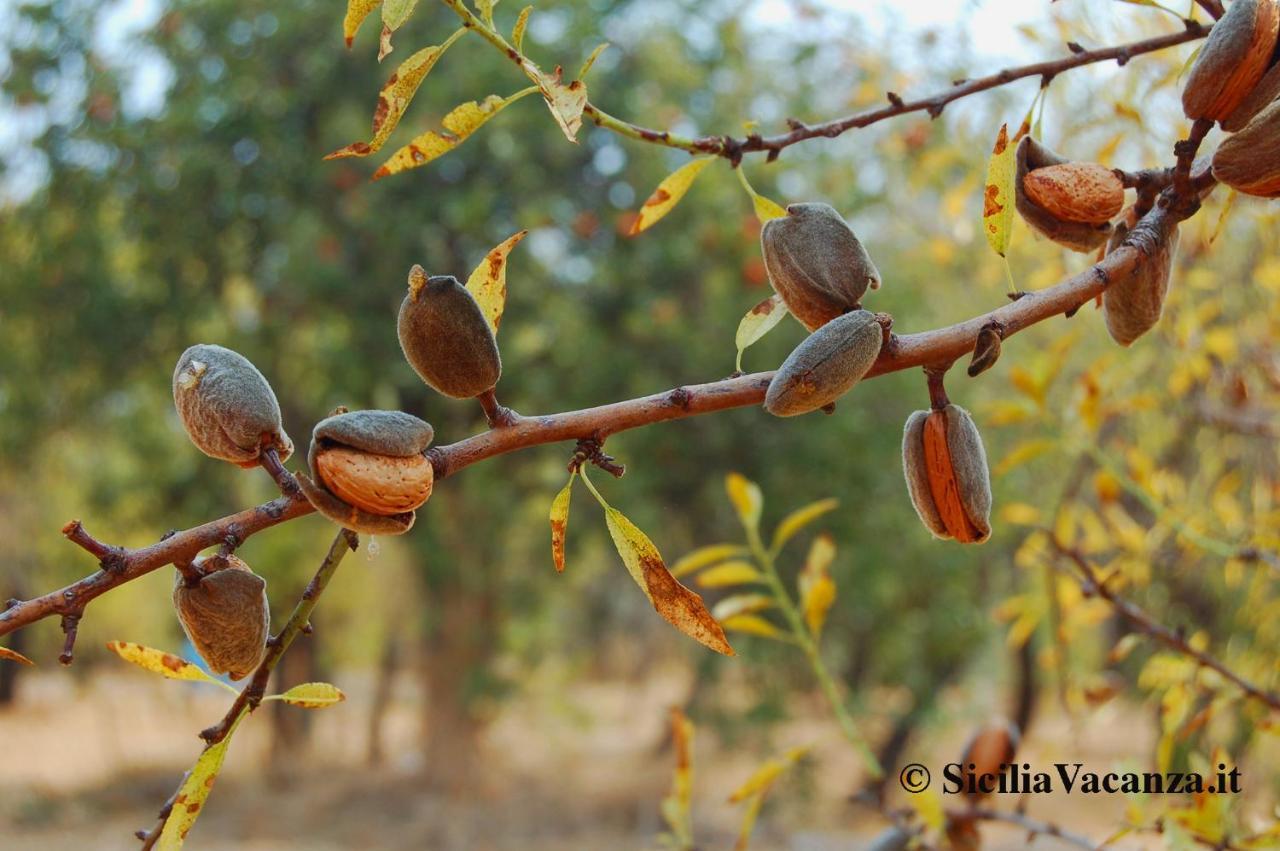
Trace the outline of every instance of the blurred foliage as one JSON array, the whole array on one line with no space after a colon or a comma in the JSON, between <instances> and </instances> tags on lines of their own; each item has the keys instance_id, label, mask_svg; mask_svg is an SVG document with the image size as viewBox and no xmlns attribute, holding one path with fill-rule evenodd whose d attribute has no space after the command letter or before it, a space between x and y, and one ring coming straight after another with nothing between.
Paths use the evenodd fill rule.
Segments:
<instances>
[{"instance_id":1,"label":"blurred foliage","mask_svg":"<svg viewBox=\"0 0 1280 851\"><path fill-rule=\"evenodd\" d=\"M372 25L344 52L338 8L312 1L211 0L162 3L157 20L109 50L101 44L112 6L69 0L6 9L0 48L4 111L38 130L9 164L44 176L0 209L0 527L9 546L0 581L27 594L79 577L90 567L56 532L73 515L109 541L135 545L270 496L270 481L203 458L188 445L169 404L170 365L191 342L220 342L248 355L274 383L295 442L336 404L402 408L431 420L442 443L484 427L478 407L430 395L402 359L392 327L410 265L463 277L497 242L526 227L531 233L509 260L500 400L524 413L567 410L715 378L733 370L737 321L768 293L752 206L725 162L711 164L675 211L638 237L627 238L644 197L688 157L588 127L569 145L535 97L510 106L458 149L426 167L371 184L372 161L321 162L325 153L366 135L376 96L395 62L457 28L448 10L425 3L396 35L397 53L378 67ZM1128 351L1113 346L1091 307L1020 334L980 379L951 378L950 395L975 413L995 469L996 504L1054 523L1125 580L1125 590L1169 624L1188 624L1265 686L1277 681L1275 570L1206 550L1176 524L1213 539L1274 549L1279 491L1274 429L1280 371L1275 350L1280 259L1274 208L1240 198L1211 247L1227 195L1219 191L1184 229L1179 272L1163 324ZM735 537L737 521L719 495L723 472L738 468L770 494L765 523L820 495L841 501L823 523L841 545L829 572L841 591L824 624L824 648L861 712L882 723L942 711L980 718L1004 706L1011 665L994 612L1008 615L1075 712L1112 644L1098 611L1035 558L1023 527L1004 521L981 549L939 544L917 523L900 476L899 439L906 415L928 403L921 375L891 374L860 387L831 415L784 422L747 409L629 432L610 439L607 450L629 466L609 495L668 554ZM693 711L733 736L786 713L788 696L810 683L765 641L738 660L718 659L668 630L621 573L603 525L578 519L568 528L569 569L557 577L547 550L546 514L572 448L554 445L499 458L440 483L412 533L340 572L316 620L326 655L368 663L385 640L413 638L437 698L474 716L548 663L575 660L574 677L633 671L683 652L697 668ZM524 47L545 67L574 67L603 37L614 43L591 71L592 100L626 118L687 133L737 132L743 121L815 120L882 102L884 91L925 92L977 73L964 40L859 29L853 13L809 6L790 32L751 29L736 2L581 0L534 11ZM1005 269L979 235L983 178L995 128L1020 121L1037 90L1032 80L950 106L938 122L915 115L745 163L759 191L778 201L825 200L843 212L871 250L886 282L867 306L894 314L899 333L933 328L1002 304ZM1175 85L1192 46L1061 76L1047 92L1044 141L1065 154L1131 168L1164 163L1183 123ZM516 89L521 75L488 45L464 37L438 63L389 144L399 145L464 101ZM172 646L178 633L167 602L169 577L156 574L96 602L80 631L86 658L109 637ZM1166 15L1100 3L1058 4L1056 22L1018 35L1036 51L1057 56L1065 39L1104 45L1168 29ZM241 553L267 578L277 609L292 599L316 560L322 520L309 518L252 539ZM1117 664L1177 719L1207 699L1199 670L1162 671L1145 651ZM1020 288L1037 290L1088 264L1015 226L1008 260ZM1232 703L1222 722L1192 732L1242 749L1257 733L1252 709ZM778 364L803 333L789 320L745 354L746 370ZM732 677L748 686L750 707L717 707L715 684ZM967 706L938 702L963 677L977 682ZM158 105L138 95L155 78L168 82ZM45 658L59 636L41 630ZM1258 785L1280 781L1257 765Z\"/></svg>"}]
</instances>

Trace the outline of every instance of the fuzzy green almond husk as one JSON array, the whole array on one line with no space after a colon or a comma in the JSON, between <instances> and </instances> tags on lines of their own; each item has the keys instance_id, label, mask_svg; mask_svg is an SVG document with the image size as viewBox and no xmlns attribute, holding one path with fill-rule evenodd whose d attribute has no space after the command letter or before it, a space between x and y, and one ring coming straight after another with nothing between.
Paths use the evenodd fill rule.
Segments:
<instances>
[{"instance_id":1,"label":"fuzzy green almond husk","mask_svg":"<svg viewBox=\"0 0 1280 851\"><path fill-rule=\"evenodd\" d=\"M264 444L275 448L282 462L292 454L293 444L283 429L278 401L268 381L250 361L235 351L214 344L197 344L188 348L179 358L172 379L173 396L180 419L194 445L208 456L250 467L257 463Z\"/></svg>"},{"instance_id":2,"label":"fuzzy green almond husk","mask_svg":"<svg viewBox=\"0 0 1280 851\"><path fill-rule=\"evenodd\" d=\"M420 266L415 266L409 275L409 291L400 308L397 326L398 337L405 357L424 382L443 395L454 398L473 398L495 387L501 375L501 359L494 332L472 294L452 276L427 277Z\"/></svg>"}]
</instances>

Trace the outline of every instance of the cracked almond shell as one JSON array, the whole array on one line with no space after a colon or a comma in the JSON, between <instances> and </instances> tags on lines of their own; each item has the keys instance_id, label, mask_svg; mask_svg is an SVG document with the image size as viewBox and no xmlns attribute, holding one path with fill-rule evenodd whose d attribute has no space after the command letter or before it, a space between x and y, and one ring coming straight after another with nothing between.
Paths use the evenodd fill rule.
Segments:
<instances>
[{"instance_id":1,"label":"cracked almond shell","mask_svg":"<svg viewBox=\"0 0 1280 851\"><path fill-rule=\"evenodd\" d=\"M473 398L495 387L501 375L501 359L494 332L472 294L452 276L427 276L420 266L414 266L409 275L409 291L400 308L397 326L399 340L405 357L424 382L443 395L454 398Z\"/></svg>"},{"instance_id":2,"label":"cracked almond shell","mask_svg":"<svg viewBox=\"0 0 1280 851\"><path fill-rule=\"evenodd\" d=\"M264 444L275 448L282 462L292 454L293 444L283 429L279 404L270 385L260 371L247 359L236 352L218 345L196 344L187 349L178 360L172 379L173 396L179 417L193 444L208 456L249 467L257 466Z\"/></svg>"},{"instance_id":3,"label":"cracked almond shell","mask_svg":"<svg viewBox=\"0 0 1280 851\"><path fill-rule=\"evenodd\" d=\"M904 428L903 451L904 472L911 501L920 519L935 537L943 539L953 538L963 543L983 543L991 534L990 515L992 499L987 459L979 432L968 412L959 406L950 403L945 409L917 411L910 415Z\"/></svg>"},{"instance_id":4,"label":"cracked almond shell","mask_svg":"<svg viewBox=\"0 0 1280 851\"><path fill-rule=\"evenodd\" d=\"M1030 200L1060 220L1098 225L1106 225L1124 208L1124 185L1112 170L1096 163L1084 162L1069 162L1036 169L1028 172L1023 181L1024 188Z\"/></svg>"},{"instance_id":5,"label":"cracked almond shell","mask_svg":"<svg viewBox=\"0 0 1280 851\"><path fill-rule=\"evenodd\" d=\"M787 216L766 221L761 234L762 253L770 281L792 315L813 332L836 317L859 307L866 290L880 287L880 275L864 246L835 209L824 203L797 203L787 207Z\"/></svg>"},{"instance_id":6,"label":"cracked almond shell","mask_svg":"<svg viewBox=\"0 0 1280 851\"><path fill-rule=\"evenodd\" d=\"M195 559L194 565L199 569L211 569L198 583L189 586L180 572L177 576L173 592L173 602L184 631L211 670L237 681L253 672L264 658L270 623L270 616L265 581L253 572L245 562L233 555Z\"/></svg>"},{"instance_id":7,"label":"cracked almond shell","mask_svg":"<svg viewBox=\"0 0 1280 851\"><path fill-rule=\"evenodd\" d=\"M1251 120L1243 129L1225 139L1213 155L1213 174L1220 182L1246 194L1268 198L1280 197L1280 101L1275 101Z\"/></svg>"},{"instance_id":8,"label":"cracked almond shell","mask_svg":"<svg viewBox=\"0 0 1280 851\"><path fill-rule=\"evenodd\" d=\"M1035 230L1056 243L1078 252L1089 252L1097 249L1105 243L1111 231L1110 222L1096 224L1065 219L1038 204L1026 191L1025 183L1029 173L1039 169L1064 165L1071 162L1042 145L1030 136L1024 136L1019 143L1016 154L1015 199L1016 209L1025 222Z\"/></svg>"},{"instance_id":9,"label":"cracked almond shell","mask_svg":"<svg viewBox=\"0 0 1280 851\"><path fill-rule=\"evenodd\" d=\"M1248 98L1263 77L1272 58L1280 28L1280 11L1275 0L1235 0L1227 8L1226 13L1215 23L1188 74L1182 93L1183 112L1191 120L1203 118L1224 122Z\"/></svg>"},{"instance_id":10,"label":"cracked almond shell","mask_svg":"<svg viewBox=\"0 0 1280 851\"><path fill-rule=\"evenodd\" d=\"M795 348L776 372L768 387L764 404L765 410L777 416L794 416L814 411L834 402L858 383L876 361L883 343L884 331L873 313L863 310L855 310L836 318L817 329Z\"/></svg>"}]
</instances>

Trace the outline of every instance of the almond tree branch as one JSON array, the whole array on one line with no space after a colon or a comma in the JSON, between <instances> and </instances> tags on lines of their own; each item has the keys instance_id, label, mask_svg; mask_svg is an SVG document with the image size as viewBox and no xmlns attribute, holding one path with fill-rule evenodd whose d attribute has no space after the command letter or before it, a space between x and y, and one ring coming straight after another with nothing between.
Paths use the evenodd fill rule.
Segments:
<instances>
[{"instance_id":1,"label":"almond tree branch","mask_svg":"<svg viewBox=\"0 0 1280 851\"><path fill-rule=\"evenodd\" d=\"M1039 77L1046 83L1062 72L1086 65L1113 60L1122 66L1136 56L1161 50L1205 37L1213 26L1185 19L1183 31L1116 46L1087 50L1073 42L1068 45L1071 55L1057 59L1008 68L983 77L958 81L949 88L926 97L907 100L892 92L887 94L887 106L815 124L790 120L790 132L766 137L754 133L740 139L729 135L688 137L661 130L650 129L616 117L588 101L582 114L597 125L620 135L640 141L684 150L693 154L708 154L726 158L737 164L745 153L766 152L771 161L789 146L814 138L834 138L850 130L866 127L887 119L916 112L927 112L933 118L938 117L951 102L1025 78ZM462 0L442 0L461 20L464 26L475 31L523 70L528 59L499 33L468 9Z\"/></svg>"},{"instance_id":2,"label":"almond tree branch","mask_svg":"<svg viewBox=\"0 0 1280 851\"><path fill-rule=\"evenodd\" d=\"M601 442L612 434L650 424L762 403L773 372L763 372L678 388L653 395L582 410L547 415L513 416L508 423L452 444L432 448L427 451L438 479L485 459L541 444L589 439ZM980 330L991 322L1000 322L1006 339L1014 333L1056 316L1070 314L1102 292L1109 283L1132 272L1180 220L1194 213L1194 205L1179 203L1172 187L1132 231L1126 243L1087 270L1046 289L1028 293L1018 300L960 323L930 331L891 337L867 376L871 377L916 367L945 367L972 350ZM95 541L77 520L67 525L63 532L99 560L100 570L66 587L26 601L12 601L0 615L0 636L53 615L80 615L89 601L120 585L166 565L188 562L204 549L225 543L237 546L254 533L313 512L313 507L296 491L253 508L173 534L152 545L136 549L115 548Z\"/></svg>"}]
</instances>

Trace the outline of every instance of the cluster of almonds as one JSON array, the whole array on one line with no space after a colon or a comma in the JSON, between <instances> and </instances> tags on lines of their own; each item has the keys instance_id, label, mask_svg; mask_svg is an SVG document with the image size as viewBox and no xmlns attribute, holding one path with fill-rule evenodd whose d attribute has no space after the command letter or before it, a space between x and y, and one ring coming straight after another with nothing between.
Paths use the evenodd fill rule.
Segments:
<instances>
[{"instance_id":1,"label":"cluster of almonds","mask_svg":"<svg viewBox=\"0 0 1280 851\"><path fill-rule=\"evenodd\" d=\"M434 435L431 424L401 411L339 409L314 427L307 457L308 472L295 477L303 494L317 511L345 528L375 534L401 534L412 528L417 510L431 496L435 472L426 452ZM279 403L267 379L247 358L219 345L193 345L180 357L173 376L173 394L179 418L193 443L206 455L248 468L259 466L270 453L278 464L292 455L293 445L283 428ZM470 398L492 391L502 372L495 336L474 297L451 276L429 277L416 265L409 274L409 290L398 315L398 337L407 360L426 383L447 397ZM264 581L240 558L225 553L197 559L178 576L172 597L185 632L212 670L238 680L254 670L264 657L270 618Z\"/></svg>"},{"instance_id":2,"label":"cluster of almonds","mask_svg":"<svg viewBox=\"0 0 1280 851\"><path fill-rule=\"evenodd\" d=\"M769 383L764 408L777 416L796 416L829 406L858 383L876 362L889 328L888 319L860 308L866 290L880 288L881 278L867 251L835 209L822 203L791 204L785 217L768 221L762 232L762 250L771 283L792 314L811 332L789 355ZM965 409L949 404L936 410L915 412L907 419L903 445L904 471L911 500L921 520L933 535L966 543L983 543L990 535L991 490L986 455L976 426Z\"/></svg>"}]
</instances>

